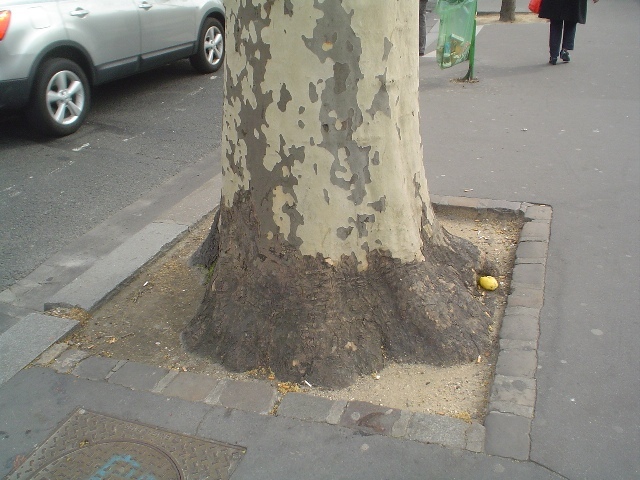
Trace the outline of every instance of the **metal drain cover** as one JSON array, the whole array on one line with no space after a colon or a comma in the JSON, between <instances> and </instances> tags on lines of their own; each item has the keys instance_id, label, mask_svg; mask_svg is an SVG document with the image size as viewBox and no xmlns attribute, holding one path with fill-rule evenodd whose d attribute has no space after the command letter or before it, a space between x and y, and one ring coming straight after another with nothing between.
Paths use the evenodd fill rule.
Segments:
<instances>
[{"instance_id":1,"label":"metal drain cover","mask_svg":"<svg viewBox=\"0 0 640 480\"><path fill-rule=\"evenodd\" d=\"M66 480L70 479L87 480L173 480L229 479L246 451L244 448L180 434L79 409L14 472L6 479L11 480Z\"/></svg>"}]
</instances>

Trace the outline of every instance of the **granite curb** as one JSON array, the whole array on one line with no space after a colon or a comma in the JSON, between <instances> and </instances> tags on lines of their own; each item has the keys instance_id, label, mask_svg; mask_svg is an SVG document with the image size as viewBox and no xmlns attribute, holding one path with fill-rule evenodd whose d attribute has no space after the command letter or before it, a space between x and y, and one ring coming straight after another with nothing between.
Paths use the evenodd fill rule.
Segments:
<instances>
[{"instance_id":1,"label":"granite curb","mask_svg":"<svg viewBox=\"0 0 640 480\"><path fill-rule=\"evenodd\" d=\"M145 266L163 254L212 210L211 206L217 204L216 192L220 191L222 178L221 174L200 177L201 170L194 167L171 179L141 199L91 230L68 247L47 260L29 275L10 287L0 292L0 341L0 385L30 363L52 344L72 331L78 322L45 314L47 310L57 306L76 307L91 311L110 298ZM153 220L139 221L151 213ZM167 197L178 201L167 206ZM184 194L185 186L197 185ZM37 338L32 334L38 332Z\"/></svg>"},{"instance_id":2,"label":"granite curb","mask_svg":"<svg viewBox=\"0 0 640 480\"><path fill-rule=\"evenodd\" d=\"M480 212L510 213L521 216L525 221L518 244L512 284L500 332L500 348L484 425L449 417L389 408L365 402L332 400L301 393L280 394L273 383L265 381L245 381L212 378L208 376L97 356L57 344L41 356L36 364L49 366L59 372L91 380L110 383L167 396L265 415L274 415L350 428L366 435L383 435L521 460L529 460L531 423L534 415L536 394L537 348L540 312L543 304L545 273L552 214L550 206L497 200L432 195L433 208L462 208Z\"/></svg>"}]
</instances>

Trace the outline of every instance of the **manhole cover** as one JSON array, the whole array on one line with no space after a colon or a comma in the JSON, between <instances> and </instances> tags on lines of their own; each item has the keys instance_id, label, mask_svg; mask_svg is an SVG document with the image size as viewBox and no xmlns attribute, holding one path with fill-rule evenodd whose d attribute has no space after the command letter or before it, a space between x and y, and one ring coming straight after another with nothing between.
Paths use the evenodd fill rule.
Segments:
<instances>
[{"instance_id":1,"label":"manhole cover","mask_svg":"<svg viewBox=\"0 0 640 480\"><path fill-rule=\"evenodd\" d=\"M79 409L10 476L7 480L66 480L70 479L87 480L163 480L228 479L237 466L246 450L240 447L174 433L153 427L131 422Z\"/></svg>"}]
</instances>

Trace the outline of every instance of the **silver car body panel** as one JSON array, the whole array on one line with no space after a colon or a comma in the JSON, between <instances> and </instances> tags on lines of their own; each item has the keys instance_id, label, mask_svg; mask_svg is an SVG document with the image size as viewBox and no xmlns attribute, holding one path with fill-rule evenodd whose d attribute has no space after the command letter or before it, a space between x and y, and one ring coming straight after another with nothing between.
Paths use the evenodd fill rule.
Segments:
<instances>
[{"instance_id":1,"label":"silver car body panel","mask_svg":"<svg viewBox=\"0 0 640 480\"><path fill-rule=\"evenodd\" d=\"M44 0L38 1L14 0L0 2L0 10L11 10L11 19L5 37L0 42L0 106L22 107L26 104L39 64L54 51L63 56L71 56L82 65L91 84L100 84L196 54L200 30L206 16L213 15L224 24L224 8L221 0Z\"/></svg>"},{"instance_id":2,"label":"silver car body panel","mask_svg":"<svg viewBox=\"0 0 640 480\"><path fill-rule=\"evenodd\" d=\"M138 8L141 25L141 31L143 31L141 53L145 55L158 51L187 46L193 47L197 34L196 10L195 6L183 0L142 0Z\"/></svg>"},{"instance_id":3,"label":"silver car body panel","mask_svg":"<svg viewBox=\"0 0 640 480\"><path fill-rule=\"evenodd\" d=\"M90 57L92 63L95 67L95 79L98 83L104 77L114 77L134 73L138 70L138 59L141 39L138 10L133 0L110 0L106 2L91 0L64 0L57 2L60 15L66 31L67 38L71 43L82 45ZM113 75L106 74L100 72L113 69ZM110 39L109 43L104 41Z\"/></svg>"}]
</instances>

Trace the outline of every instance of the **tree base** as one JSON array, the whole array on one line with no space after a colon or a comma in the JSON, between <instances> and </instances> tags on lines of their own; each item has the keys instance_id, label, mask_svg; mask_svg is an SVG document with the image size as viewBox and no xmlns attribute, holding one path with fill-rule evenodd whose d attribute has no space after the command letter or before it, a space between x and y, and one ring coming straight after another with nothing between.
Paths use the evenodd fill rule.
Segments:
<instances>
[{"instance_id":1,"label":"tree base","mask_svg":"<svg viewBox=\"0 0 640 480\"><path fill-rule=\"evenodd\" d=\"M345 257L335 266L320 257L314 258L283 249L268 256L261 255L237 216L228 235L235 240L224 252L220 252L216 269L199 312L181 335L187 348L214 359L233 371L245 371L260 367L270 367L279 379L299 382L306 380L313 384L333 388L340 388L352 384L358 376L382 370L386 359L402 362L450 365L473 361L480 355L487 356L491 349L490 314L480 300L475 278L481 268L478 250L469 242L446 234L450 246L438 246L425 242L424 255L428 260L423 262L402 263L377 251L369 254L369 269L359 273L355 259ZM222 217L231 213L223 208Z\"/></svg>"}]
</instances>

